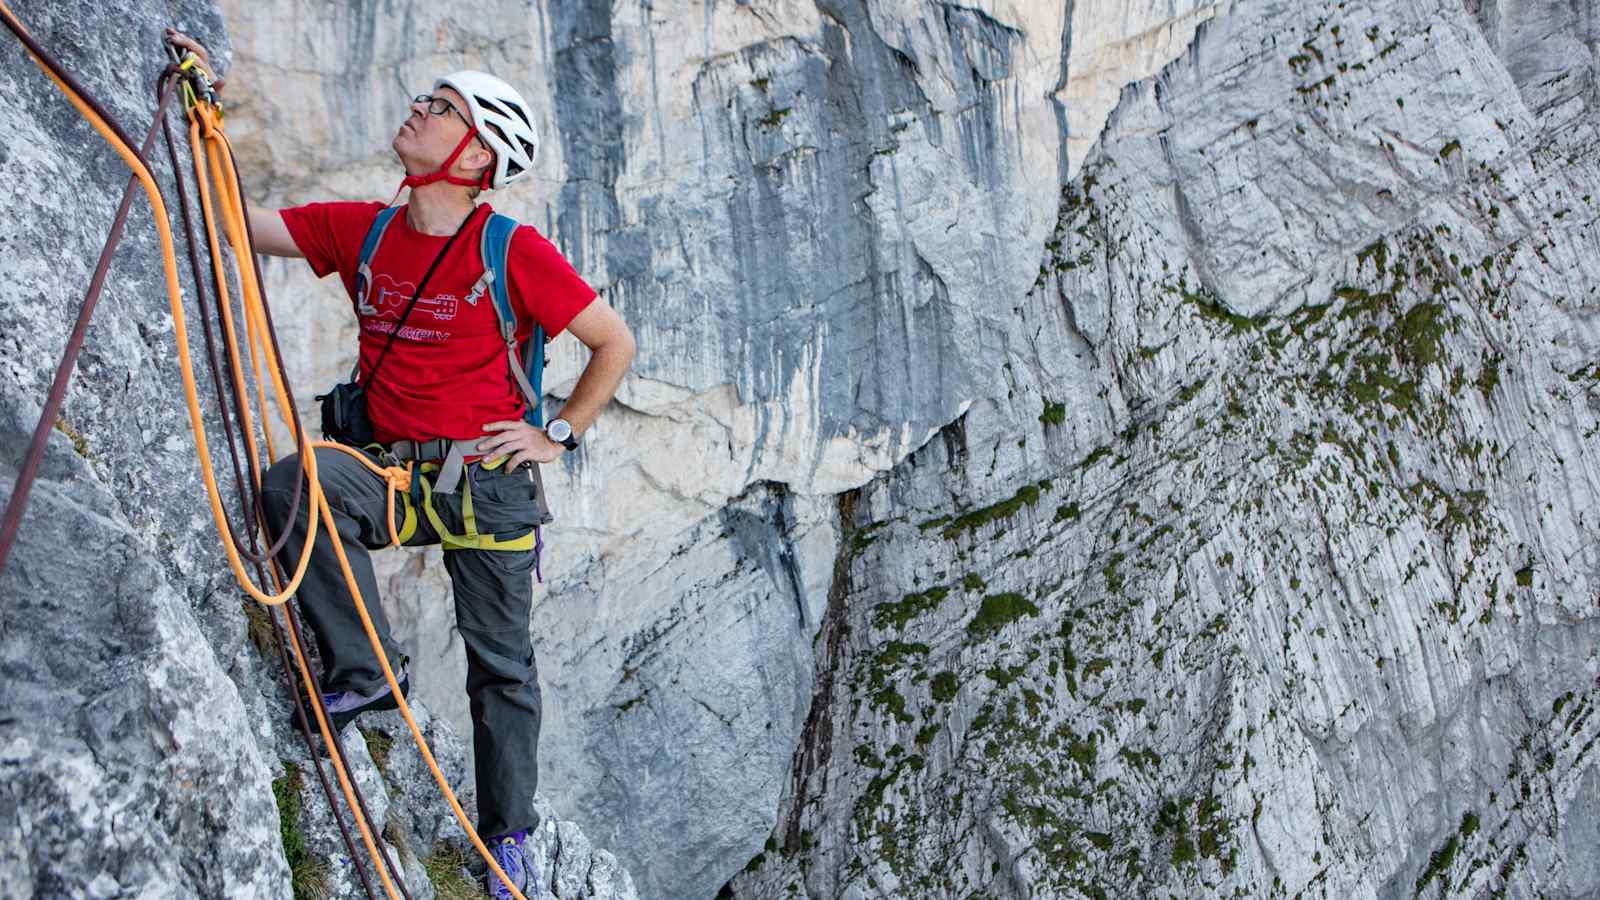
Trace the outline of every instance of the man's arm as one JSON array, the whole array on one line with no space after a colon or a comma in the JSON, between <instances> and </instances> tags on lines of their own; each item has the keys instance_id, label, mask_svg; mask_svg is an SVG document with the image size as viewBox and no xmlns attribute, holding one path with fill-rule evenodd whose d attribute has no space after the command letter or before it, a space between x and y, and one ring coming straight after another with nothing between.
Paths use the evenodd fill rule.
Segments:
<instances>
[{"instance_id":1,"label":"man's arm","mask_svg":"<svg viewBox=\"0 0 1600 900\"><path fill-rule=\"evenodd\" d=\"M592 356L558 416L571 424L575 436L582 434L592 425L602 409L613 397L636 351L636 344L631 332L618 314L605 301L589 303L569 324L567 329L592 351Z\"/></svg>"},{"instance_id":2,"label":"man's arm","mask_svg":"<svg viewBox=\"0 0 1600 900\"><path fill-rule=\"evenodd\" d=\"M252 206L249 209L249 225L255 251L267 255L285 257L304 258L303 254L295 243L278 210Z\"/></svg>"},{"instance_id":3,"label":"man's arm","mask_svg":"<svg viewBox=\"0 0 1600 900\"><path fill-rule=\"evenodd\" d=\"M568 325L567 329L593 352L559 416L570 423L576 436L588 429L614 395L636 351L636 341L620 316L606 303L598 299L590 302ZM551 441L543 431L518 420L486 423L484 427L487 436L478 443L478 449L490 461L509 454L511 465L552 462L564 452L562 445Z\"/></svg>"}]
</instances>

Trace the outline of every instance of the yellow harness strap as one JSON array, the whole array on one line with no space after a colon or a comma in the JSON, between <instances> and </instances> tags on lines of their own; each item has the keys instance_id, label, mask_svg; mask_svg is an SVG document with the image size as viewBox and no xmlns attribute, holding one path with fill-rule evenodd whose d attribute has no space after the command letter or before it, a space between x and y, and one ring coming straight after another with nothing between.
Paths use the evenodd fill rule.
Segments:
<instances>
[{"instance_id":1,"label":"yellow harness strap","mask_svg":"<svg viewBox=\"0 0 1600 900\"><path fill-rule=\"evenodd\" d=\"M431 480L425 476L440 469L438 463L424 463L418 471L423 513L439 537L444 550L472 549L515 552L535 549L537 535L531 528L527 534L514 538L502 539L493 534L486 534L478 532L470 477L463 477L462 500L462 515L464 531L458 534L449 530L433 505L433 489ZM404 522L396 538L396 543L404 543L415 534L418 518L408 490L401 494L405 504ZM483 469L495 470L505 462L502 458L492 463L480 464Z\"/></svg>"}]
</instances>

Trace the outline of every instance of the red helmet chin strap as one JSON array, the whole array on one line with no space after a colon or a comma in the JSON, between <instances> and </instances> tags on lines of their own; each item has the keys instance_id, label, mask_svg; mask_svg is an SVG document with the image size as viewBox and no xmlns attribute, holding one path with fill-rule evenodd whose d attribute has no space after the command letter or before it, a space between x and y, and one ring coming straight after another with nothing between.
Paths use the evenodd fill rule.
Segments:
<instances>
[{"instance_id":1,"label":"red helmet chin strap","mask_svg":"<svg viewBox=\"0 0 1600 900\"><path fill-rule=\"evenodd\" d=\"M434 172L424 175L409 175L404 178L399 189L416 188L443 180L453 184L488 189L491 173L488 168L479 179L464 178L448 174L449 170L469 143L477 134L476 128L470 128L440 168Z\"/></svg>"}]
</instances>

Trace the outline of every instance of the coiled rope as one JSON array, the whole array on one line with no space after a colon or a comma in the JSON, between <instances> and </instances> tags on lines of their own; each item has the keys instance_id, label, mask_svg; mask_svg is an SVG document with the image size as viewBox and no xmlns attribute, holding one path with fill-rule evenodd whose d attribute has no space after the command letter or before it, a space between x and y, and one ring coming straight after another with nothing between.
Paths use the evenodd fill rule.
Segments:
<instances>
[{"instance_id":1,"label":"coiled rope","mask_svg":"<svg viewBox=\"0 0 1600 900\"><path fill-rule=\"evenodd\" d=\"M197 96L185 82L192 150L217 286L225 287L225 261L217 235L202 157L208 162L212 182L218 185L226 234L236 256L252 262L238 267L248 346L262 417L266 418L265 373L295 438L309 494L308 532L303 550L286 585L276 567L273 572L274 594L257 587L245 571L237 537L224 509L212 465L190 355L173 241L164 200L138 149L114 121L29 34L4 1L0 0L0 17L77 110L127 163L151 204L163 256L163 266L187 408L207 496L229 564L240 586L257 602L276 608L294 594L307 570L319 520L325 526L360 619L397 705L424 759L461 826L492 872L518 900L527 900L492 857L454 795L419 728L383 650L341 542L317 474L315 449L327 447L351 454L388 482L390 539L398 544L393 518L393 493L409 481L410 471L376 466L361 453L337 443L307 441L297 419L259 281L238 174L230 145L222 131L221 113L209 96ZM115 244L108 243L64 356L0 528L0 571L6 562L50 427L54 424ZM358 801L312 675L293 616L285 616L296 659L316 719L350 808L365 811L365 802ZM260 468L253 440L254 426L244 399L244 380L227 297L218 293L235 396L257 492ZM386 863L376 867L390 900L399 900L388 857L374 843L369 815L354 816L370 856ZM131 182L112 234L118 236L133 194ZM276 459L270 433L265 433L269 460ZM224 178L223 162L234 177ZM296 699L301 722L306 718Z\"/></svg>"},{"instance_id":2,"label":"coiled rope","mask_svg":"<svg viewBox=\"0 0 1600 900\"><path fill-rule=\"evenodd\" d=\"M37 44L7 6L0 0L0 19L25 46L36 63L45 71L86 119L126 161L134 172L79 316L79 320L62 359L15 488L6 508L4 542L0 549L0 568L11 546L44 449L44 440L64 398L68 378L73 368L113 254L121 236L121 226L130 207L135 183L143 187L152 204L156 222L166 255L166 274L170 302L178 314L175 324L192 414L197 408L191 373L187 363L187 342L176 291L176 268L172 259L171 238L161 197L139 151L135 149L123 130L56 60ZM171 68L163 76L162 96L169 100L178 82ZM341 781L348 799L352 794L358 798L357 806L365 813L365 803L341 769ZM357 855L341 817L335 816L353 861ZM304 656L292 618L288 621L298 654ZM332 795L319 763L317 773L331 805ZM358 864L358 873L369 897L373 897L371 884ZM302 730L311 759L317 758L307 730ZM310 694L315 709L321 693L313 687ZM164 122L164 103L157 115L158 122ZM203 446L204 432L196 430L197 441ZM154 122L145 149L154 135ZM368 836L368 850L376 852ZM302 673L308 675L310 670L302 664ZM175 167L175 175L181 177L181 171Z\"/></svg>"},{"instance_id":3,"label":"coiled rope","mask_svg":"<svg viewBox=\"0 0 1600 900\"><path fill-rule=\"evenodd\" d=\"M287 631L298 659L304 656L297 611L292 603L268 608L274 617L273 640L295 710L295 721L325 797L357 875L369 900L376 900L373 887L343 817L337 813L338 803L312 740L310 724L299 695L292 687L298 681L285 647L282 632ZM185 181L169 124L163 115L161 121L171 168L178 191L187 251L193 275L197 302L201 314L213 386L219 399L226 395L212 330L210 308L195 248L194 233ZM237 448L226 402L220 406L234 472L236 493L243 503L249 483L250 509L259 509L257 495L252 487L259 482L259 471L253 464L248 482L240 468ZM265 553L255 553L255 529L249 530L250 548L239 542L232 524L225 524L229 535L242 554L251 559L259 581L267 581L268 575L262 565L283 546L281 540ZM349 788L366 829L377 831L362 791L351 781ZM412 900L387 853L381 854L383 866L407 900ZM225 276L213 267L213 284L218 304L226 307ZM334 731L330 754L341 762L347 757L340 735ZM233 398L241 423L245 420L246 402L235 381ZM304 482L298 480L290 515L296 515L304 494ZM291 394L288 421L299 422L298 413ZM313 681L308 693L320 699L321 685ZM236 356L230 351L228 358L233 371L237 370ZM170 86L177 83L177 77L164 77L162 81ZM252 525L259 521L259 517L246 515L246 521ZM281 581L281 574L274 563L274 575ZM199 149L191 143L191 154ZM277 622L277 614L282 614L283 622ZM247 432L244 439L253 447ZM171 76L179 74L170 66Z\"/></svg>"}]
</instances>

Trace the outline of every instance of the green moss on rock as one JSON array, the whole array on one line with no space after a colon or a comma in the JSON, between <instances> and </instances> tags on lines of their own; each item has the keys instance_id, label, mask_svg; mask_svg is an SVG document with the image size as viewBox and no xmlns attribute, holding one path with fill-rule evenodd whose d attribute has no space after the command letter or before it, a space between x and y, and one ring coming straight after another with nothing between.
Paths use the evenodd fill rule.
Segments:
<instances>
[{"instance_id":1,"label":"green moss on rock","mask_svg":"<svg viewBox=\"0 0 1600 900\"><path fill-rule=\"evenodd\" d=\"M1014 591L986 596L977 614L969 624L967 629L970 636L974 638L986 637L998 631L1007 624L1025 616L1038 616L1039 608Z\"/></svg>"}]
</instances>

